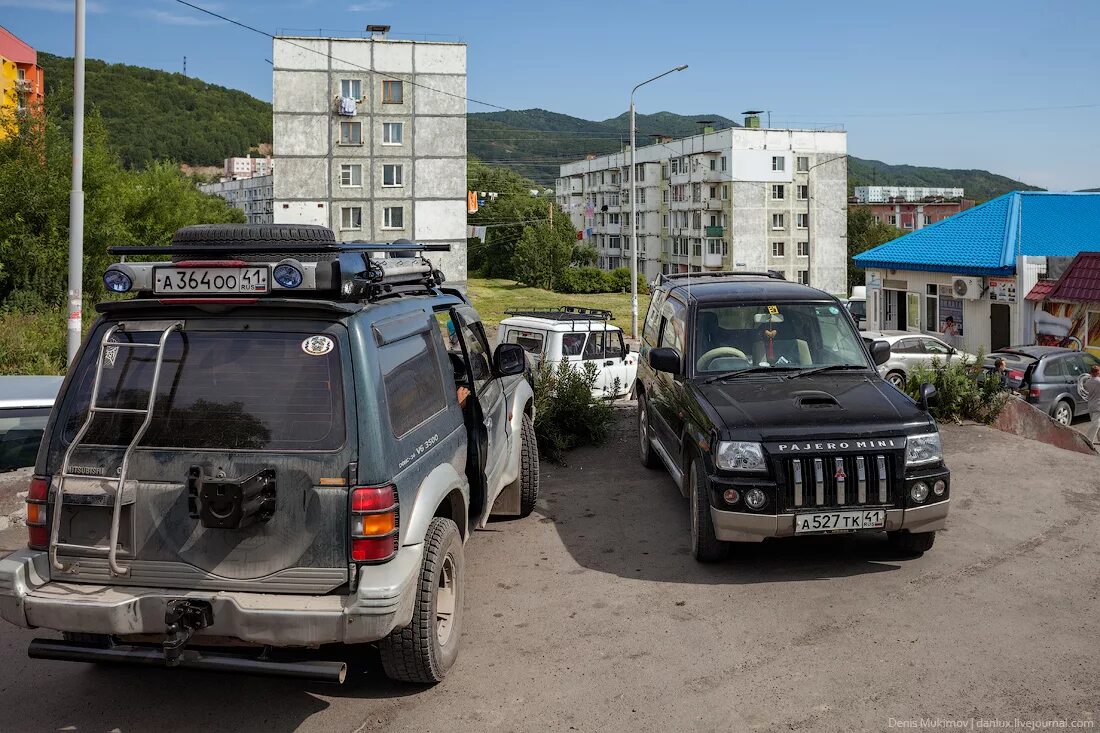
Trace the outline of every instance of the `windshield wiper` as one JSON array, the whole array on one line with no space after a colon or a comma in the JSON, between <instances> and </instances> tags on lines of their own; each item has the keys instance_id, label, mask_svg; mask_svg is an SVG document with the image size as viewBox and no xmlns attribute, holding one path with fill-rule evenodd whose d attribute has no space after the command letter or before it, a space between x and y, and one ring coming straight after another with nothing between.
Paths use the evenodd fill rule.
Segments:
<instances>
[{"instance_id":1,"label":"windshield wiper","mask_svg":"<svg viewBox=\"0 0 1100 733\"><path fill-rule=\"evenodd\" d=\"M836 364L824 366L807 368L800 370L796 373L789 376L789 378L795 378L827 371L857 369L865 370L869 368L865 365L859 364Z\"/></svg>"},{"instance_id":2,"label":"windshield wiper","mask_svg":"<svg viewBox=\"0 0 1100 733\"><path fill-rule=\"evenodd\" d=\"M777 371L787 372L798 367L790 366L755 366L742 369L729 371L712 376L706 379L704 383L709 384L721 380L736 377L744 374Z\"/></svg>"}]
</instances>

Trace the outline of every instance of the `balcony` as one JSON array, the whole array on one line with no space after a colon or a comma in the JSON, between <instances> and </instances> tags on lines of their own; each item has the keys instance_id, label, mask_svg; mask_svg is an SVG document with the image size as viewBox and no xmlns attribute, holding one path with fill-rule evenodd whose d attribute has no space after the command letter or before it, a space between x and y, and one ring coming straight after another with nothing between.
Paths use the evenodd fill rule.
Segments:
<instances>
[{"instance_id":1,"label":"balcony","mask_svg":"<svg viewBox=\"0 0 1100 733\"><path fill-rule=\"evenodd\" d=\"M711 237L718 238L722 237L724 232L724 227L720 226L707 226L705 229L705 236L709 238Z\"/></svg>"},{"instance_id":2,"label":"balcony","mask_svg":"<svg viewBox=\"0 0 1100 733\"><path fill-rule=\"evenodd\" d=\"M709 198L704 199L703 208L710 210L719 210L723 208L724 201L719 198Z\"/></svg>"},{"instance_id":3,"label":"balcony","mask_svg":"<svg viewBox=\"0 0 1100 733\"><path fill-rule=\"evenodd\" d=\"M32 79L20 79L15 81L15 89L19 92L29 92L33 91L34 84Z\"/></svg>"},{"instance_id":4,"label":"balcony","mask_svg":"<svg viewBox=\"0 0 1100 733\"><path fill-rule=\"evenodd\" d=\"M703 266L709 268L720 268L722 265L722 255L719 253L714 255L708 252L703 255Z\"/></svg>"}]
</instances>

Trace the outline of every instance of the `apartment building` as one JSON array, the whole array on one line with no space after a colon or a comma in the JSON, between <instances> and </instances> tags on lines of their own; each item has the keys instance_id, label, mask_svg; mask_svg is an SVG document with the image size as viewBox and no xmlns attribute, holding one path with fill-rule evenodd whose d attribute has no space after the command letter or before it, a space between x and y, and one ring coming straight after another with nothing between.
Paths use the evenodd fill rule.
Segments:
<instances>
[{"instance_id":1,"label":"apartment building","mask_svg":"<svg viewBox=\"0 0 1100 733\"><path fill-rule=\"evenodd\" d=\"M676 140L665 138L636 150L638 268L650 282L661 273L732 270L758 271L768 269L782 271L787 278L839 294L846 292L846 218L847 194L846 133L837 131L742 128L711 131ZM558 202L571 217L581 237L597 246L600 266L607 269L630 265L630 196L629 151L593 157L561 166L557 189Z\"/></svg>"},{"instance_id":2,"label":"apartment building","mask_svg":"<svg viewBox=\"0 0 1100 733\"><path fill-rule=\"evenodd\" d=\"M368 38L275 37L273 47L273 155L278 172L274 179L274 222L279 223L314 223L330 226L341 241L391 242L402 239L451 245L451 253L436 256L448 279L460 284L466 280L466 44L386 39L385 28Z\"/></svg>"},{"instance_id":3,"label":"apartment building","mask_svg":"<svg viewBox=\"0 0 1100 733\"><path fill-rule=\"evenodd\" d=\"M928 199L962 199L964 195L964 188L888 186L879 186L860 186L854 187L855 200L860 204L883 203L898 201L916 202Z\"/></svg>"},{"instance_id":4,"label":"apartment building","mask_svg":"<svg viewBox=\"0 0 1100 733\"><path fill-rule=\"evenodd\" d=\"M265 175L254 175L250 177L237 179L225 178L218 182L201 184L197 187L205 193L222 197L231 205L245 212L249 224L274 223L274 202L273 183L274 175L269 173Z\"/></svg>"},{"instance_id":5,"label":"apartment building","mask_svg":"<svg viewBox=\"0 0 1100 733\"><path fill-rule=\"evenodd\" d=\"M4 27L0 26L0 139L7 135L6 126L18 120L20 116L40 107L44 99L44 71L37 63L37 54L34 48L22 41Z\"/></svg>"},{"instance_id":6,"label":"apartment building","mask_svg":"<svg viewBox=\"0 0 1100 733\"><path fill-rule=\"evenodd\" d=\"M950 201L936 200L913 202L898 200L888 203L880 203L860 204L853 198L851 203L865 207L871 210L876 220L904 230L917 230L934 223L941 221L973 207L976 202L968 199L959 199Z\"/></svg>"},{"instance_id":7,"label":"apartment building","mask_svg":"<svg viewBox=\"0 0 1100 733\"><path fill-rule=\"evenodd\" d=\"M223 179L229 180L250 178L256 176L268 176L274 171L271 157L253 157L249 155L244 157L232 157L224 160Z\"/></svg>"}]
</instances>

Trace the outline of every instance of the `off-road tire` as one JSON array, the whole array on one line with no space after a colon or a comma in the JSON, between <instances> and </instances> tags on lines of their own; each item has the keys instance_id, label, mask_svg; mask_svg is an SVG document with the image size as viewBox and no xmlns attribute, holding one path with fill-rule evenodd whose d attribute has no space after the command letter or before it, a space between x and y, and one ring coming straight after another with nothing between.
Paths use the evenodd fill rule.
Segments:
<instances>
[{"instance_id":1,"label":"off-road tire","mask_svg":"<svg viewBox=\"0 0 1100 733\"><path fill-rule=\"evenodd\" d=\"M396 681L423 684L435 684L442 680L457 658L462 626L464 591L464 560L462 540L457 526L451 519L436 517L431 520L424 541L424 556L417 581L415 604L410 625L392 632L377 644L383 668L387 677ZM449 556L453 562L456 594L453 623L446 645L441 645L437 634L436 613L437 593L445 561Z\"/></svg>"},{"instance_id":2,"label":"off-road tire","mask_svg":"<svg viewBox=\"0 0 1100 733\"><path fill-rule=\"evenodd\" d=\"M521 435L520 476L520 517L528 517L535 507L539 492L540 472L537 438L533 421L529 415L524 414L522 418Z\"/></svg>"},{"instance_id":3,"label":"off-road tire","mask_svg":"<svg viewBox=\"0 0 1100 733\"><path fill-rule=\"evenodd\" d=\"M888 539L892 547L901 552L907 554L918 555L932 549L935 539L935 532L915 533L904 530L888 532Z\"/></svg>"},{"instance_id":4,"label":"off-road tire","mask_svg":"<svg viewBox=\"0 0 1100 733\"><path fill-rule=\"evenodd\" d=\"M650 442L651 438L649 428L650 424L647 401L643 393L639 393L637 401L637 408L638 412L637 423L639 446L639 456L641 464L647 469L657 469L663 465L659 456Z\"/></svg>"},{"instance_id":5,"label":"off-road tire","mask_svg":"<svg viewBox=\"0 0 1100 733\"><path fill-rule=\"evenodd\" d=\"M729 556L730 544L716 539L711 513L705 476L699 471L699 459L694 459L691 464L684 480L688 481L691 528L691 553L697 561L704 563L720 562Z\"/></svg>"},{"instance_id":6,"label":"off-road tire","mask_svg":"<svg viewBox=\"0 0 1100 733\"><path fill-rule=\"evenodd\" d=\"M296 256L303 261L325 261L335 259L338 253L301 253L296 250L296 245L305 244L314 245L335 244L335 235L330 228L318 225L278 224L255 225L241 224L200 224L181 228L173 235L172 244L183 246L201 244L225 250L225 254L244 261L264 261ZM264 245L265 251L241 255L236 252L241 246L254 247ZM173 261L196 259L190 255L173 255Z\"/></svg>"}]
</instances>

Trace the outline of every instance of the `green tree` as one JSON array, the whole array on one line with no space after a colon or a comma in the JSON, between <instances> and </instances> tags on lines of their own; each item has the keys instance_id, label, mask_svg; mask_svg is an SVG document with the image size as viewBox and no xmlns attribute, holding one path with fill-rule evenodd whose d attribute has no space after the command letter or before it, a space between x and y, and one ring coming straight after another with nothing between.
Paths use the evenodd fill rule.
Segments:
<instances>
[{"instance_id":1,"label":"green tree","mask_svg":"<svg viewBox=\"0 0 1100 733\"><path fill-rule=\"evenodd\" d=\"M873 213L869 208L861 206L849 207L847 218L848 240L848 281L850 285L858 285L864 282L864 270L855 265L853 257L879 245L902 236L906 232L876 220Z\"/></svg>"},{"instance_id":2,"label":"green tree","mask_svg":"<svg viewBox=\"0 0 1100 733\"><path fill-rule=\"evenodd\" d=\"M555 290L563 273L571 264L575 238L563 237L561 233L547 223L540 223L525 227L513 254L513 268L516 279L526 284L550 290Z\"/></svg>"}]
</instances>

